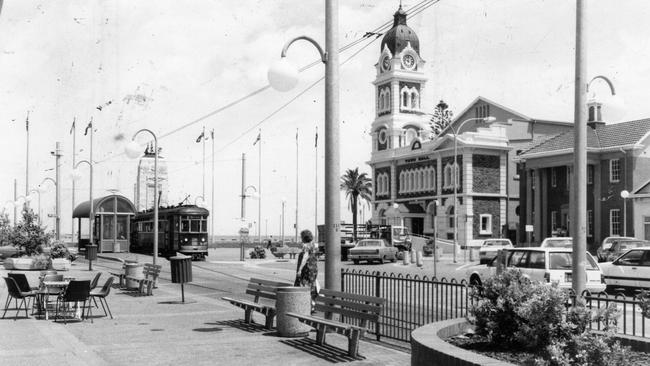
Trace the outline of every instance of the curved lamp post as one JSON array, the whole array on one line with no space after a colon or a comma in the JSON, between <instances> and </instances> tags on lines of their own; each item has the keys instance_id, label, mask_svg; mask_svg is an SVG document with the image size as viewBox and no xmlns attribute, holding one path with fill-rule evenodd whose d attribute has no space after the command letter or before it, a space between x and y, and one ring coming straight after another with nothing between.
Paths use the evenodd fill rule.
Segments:
<instances>
[{"instance_id":1,"label":"curved lamp post","mask_svg":"<svg viewBox=\"0 0 650 366\"><path fill-rule=\"evenodd\" d=\"M78 171L78 166L83 163L87 164L89 167L90 178L89 185L89 204L90 208L89 215L89 246L94 244L93 238L94 220L95 213L94 215L93 192L93 167L92 163L88 160L81 160L74 165L73 170L71 175L74 180L79 180L82 176L79 170ZM82 234L79 232L79 236Z\"/></svg>"},{"instance_id":2,"label":"curved lamp post","mask_svg":"<svg viewBox=\"0 0 650 366\"><path fill-rule=\"evenodd\" d=\"M453 185L454 223L454 239L453 258L453 262L456 263L457 261L458 238L457 239L458 231L458 226L457 222L458 214L458 202L457 198L458 180L457 153L457 140L458 136L457 131L460 131L465 123L472 121L482 121L487 124L495 122L497 118L490 116L482 118L470 118L465 120L456 128L453 127L453 124L449 124L448 126L454 134L454 146L453 169Z\"/></svg>"},{"instance_id":3,"label":"curved lamp post","mask_svg":"<svg viewBox=\"0 0 650 366\"><path fill-rule=\"evenodd\" d=\"M306 40L316 47L326 68L325 81L325 192L325 203L324 207L325 215L325 246L326 250L325 267L325 288L333 290L340 290L341 286L340 261L340 207L339 190L340 168L339 145L339 87L338 82L339 74L338 33L338 0L328 0L325 2L326 44L325 51L311 38L304 36L298 37L286 43L281 54L281 59L268 71L268 78L272 87L280 91L287 91L296 85L298 71L290 66L285 59L288 47L297 40Z\"/></svg>"},{"instance_id":4,"label":"curved lamp post","mask_svg":"<svg viewBox=\"0 0 650 366\"><path fill-rule=\"evenodd\" d=\"M142 146L135 141L137 135L142 132L147 132L153 137L154 141L154 203L154 232L153 255L153 264L156 265L158 254L158 182L158 147L156 135L149 129L141 129L133 135L131 140L127 145L125 150L127 157L134 159L140 157L142 154Z\"/></svg>"},{"instance_id":5,"label":"curved lamp post","mask_svg":"<svg viewBox=\"0 0 650 366\"><path fill-rule=\"evenodd\" d=\"M197 196L194 201L194 205L201 207L204 207L206 203L204 197L202 196Z\"/></svg>"},{"instance_id":6,"label":"curved lamp post","mask_svg":"<svg viewBox=\"0 0 650 366\"><path fill-rule=\"evenodd\" d=\"M49 188L43 185L48 181L53 183L56 189L55 206L55 237L58 241L60 238L60 198L57 181L54 179L49 177L45 177L41 182L36 189L32 189L29 193L34 192L38 193L39 226L41 222L41 218L40 214L41 208L40 194L46 192Z\"/></svg>"},{"instance_id":7,"label":"curved lamp post","mask_svg":"<svg viewBox=\"0 0 650 366\"><path fill-rule=\"evenodd\" d=\"M621 198L623 198L623 236L625 237L627 236L626 227L627 227L626 220L627 215L626 212L627 199L630 197L630 193L626 190L622 190L620 193Z\"/></svg>"}]
</instances>

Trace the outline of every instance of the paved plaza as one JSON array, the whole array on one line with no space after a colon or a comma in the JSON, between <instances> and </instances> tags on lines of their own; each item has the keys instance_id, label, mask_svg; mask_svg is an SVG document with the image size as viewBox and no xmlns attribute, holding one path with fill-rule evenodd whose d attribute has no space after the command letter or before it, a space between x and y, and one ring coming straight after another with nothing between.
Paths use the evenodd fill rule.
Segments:
<instances>
[{"instance_id":1,"label":"paved plaza","mask_svg":"<svg viewBox=\"0 0 650 366\"><path fill-rule=\"evenodd\" d=\"M359 358L352 358L347 355L347 338L336 334L328 334L327 345L320 346L315 343L315 332L311 332L308 338L285 338L263 328L264 318L258 314L254 317L256 324L248 325L243 322L243 311L220 299L224 295L243 296L246 280L256 274L271 279L285 280L291 275L290 270L255 264L250 260L239 262L232 250L226 250L223 257L210 257L217 269L210 271L199 269L207 263L195 261L194 282L185 286L185 303L181 303L181 285L171 283L169 261L160 258L163 268L158 287L152 296L137 296L130 292L113 288L108 299L114 318L105 317L101 308L93 308L92 320L70 322L66 325L52 320L44 320L35 315L25 318L23 312L17 320L12 319L16 311L8 311L5 319L0 320L0 365L169 365L324 365L341 364L364 365L410 365L410 354L401 348L371 340L361 341ZM78 279L92 279L96 272L101 272L100 285L107 279L109 272L120 268L121 263L110 257L137 258L142 262L150 262L152 257L132 254L110 254L93 263L93 271L88 271L88 263L83 259L78 259L67 274ZM38 283L39 271L26 271L29 281L34 285ZM7 291L3 282L0 289L4 301ZM5 277L8 270L0 269L0 274Z\"/></svg>"}]
</instances>

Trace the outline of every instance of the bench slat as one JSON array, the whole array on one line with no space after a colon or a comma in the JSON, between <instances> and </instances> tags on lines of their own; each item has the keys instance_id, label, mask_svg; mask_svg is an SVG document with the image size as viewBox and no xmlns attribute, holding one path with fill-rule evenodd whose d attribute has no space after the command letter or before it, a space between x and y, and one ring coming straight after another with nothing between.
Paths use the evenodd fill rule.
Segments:
<instances>
[{"instance_id":1,"label":"bench slat","mask_svg":"<svg viewBox=\"0 0 650 366\"><path fill-rule=\"evenodd\" d=\"M380 305L385 304L386 300L382 298L371 296L355 294L345 292L341 292L322 288L319 293L320 294L326 297L334 297L347 299L360 301L364 302L373 303Z\"/></svg>"},{"instance_id":2,"label":"bench slat","mask_svg":"<svg viewBox=\"0 0 650 366\"><path fill-rule=\"evenodd\" d=\"M285 315L297 318L301 321L306 323L319 324L323 324L329 327L335 328L346 329L346 330L354 328L360 330L364 330L364 328L354 325L333 320L295 313L287 312Z\"/></svg>"},{"instance_id":3,"label":"bench slat","mask_svg":"<svg viewBox=\"0 0 650 366\"><path fill-rule=\"evenodd\" d=\"M284 282L272 281L264 279L256 278L251 278L249 281L249 285L252 284L256 284L265 285L273 287L278 287L291 286L291 284Z\"/></svg>"},{"instance_id":4,"label":"bench slat","mask_svg":"<svg viewBox=\"0 0 650 366\"><path fill-rule=\"evenodd\" d=\"M336 307L327 306L322 304L316 303L314 307L316 311L319 311L325 313L333 313L340 314L344 316L353 318L369 320L369 321L376 322L379 320L379 314L375 313L366 313L348 309Z\"/></svg>"},{"instance_id":5,"label":"bench slat","mask_svg":"<svg viewBox=\"0 0 650 366\"><path fill-rule=\"evenodd\" d=\"M276 300L276 294L273 292L265 292L248 290L247 289L246 294L256 296L263 298L265 298L271 300Z\"/></svg>"},{"instance_id":6,"label":"bench slat","mask_svg":"<svg viewBox=\"0 0 650 366\"><path fill-rule=\"evenodd\" d=\"M380 314L381 310L381 306L374 304L368 304L350 301L342 299L338 299L326 297L319 296L315 302L321 303L324 305L334 306L346 308L350 308L359 311L363 311Z\"/></svg>"}]
</instances>

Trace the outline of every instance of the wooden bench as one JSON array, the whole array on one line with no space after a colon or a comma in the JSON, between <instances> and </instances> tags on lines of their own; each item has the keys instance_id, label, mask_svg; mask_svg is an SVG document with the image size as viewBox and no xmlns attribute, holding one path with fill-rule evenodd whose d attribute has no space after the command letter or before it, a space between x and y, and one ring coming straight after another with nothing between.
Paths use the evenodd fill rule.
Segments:
<instances>
[{"instance_id":1,"label":"wooden bench","mask_svg":"<svg viewBox=\"0 0 650 366\"><path fill-rule=\"evenodd\" d=\"M271 329L273 325L273 321L276 315L275 303L269 304L270 301L276 302L276 291L278 287L285 287L293 285L289 283L270 281L257 278L251 278L247 286L246 294L255 296L253 300L240 299L236 299L228 297L222 297L222 299L228 301L232 304L245 310L245 323L252 323L252 312L255 311L261 313L266 317L265 326L266 329ZM267 299L266 304L260 302L260 298Z\"/></svg>"},{"instance_id":2,"label":"wooden bench","mask_svg":"<svg viewBox=\"0 0 650 366\"><path fill-rule=\"evenodd\" d=\"M132 276L127 275L124 273L109 273L112 275L118 277L120 289L126 287L126 280L134 281L138 283L138 290L141 294L152 295L152 289L156 287L156 282L160 273L162 269L162 265L154 265L150 263L145 263L143 267L143 272L144 278L140 278ZM123 265L123 270L125 268Z\"/></svg>"},{"instance_id":3,"label":"wooden bench","mask_svg":"<svg viewBox=\"0 0 650 366\"><path fill-rule=\"evenodd\" d=\"M319 295L315 301L315 311L324 313L325 318L312 315L303 315L289 312L285 315L293 317L317 330L316 340L317 344L322 345L325 343L325 337L327 332L331 330L348 337L348 355L352 357L356 357L358 353L359 343L359 339L365 334L369 321L378 324L379 319L385 299L369 296L353 294L325 289L321 289ZM330 319L333 314L340 314L341 320L348 319L356 319L359 325L354 325Z\"/></svg>"}]
</instances>

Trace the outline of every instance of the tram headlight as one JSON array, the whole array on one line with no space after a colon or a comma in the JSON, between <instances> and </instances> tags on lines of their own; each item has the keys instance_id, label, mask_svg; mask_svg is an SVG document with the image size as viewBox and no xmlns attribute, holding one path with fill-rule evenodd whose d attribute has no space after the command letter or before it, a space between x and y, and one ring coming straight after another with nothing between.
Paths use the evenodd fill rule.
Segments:
<instances>
[{"instance_id":1,"label":"tram headlight","mask_svg":"<svg viewBox=\"0 0 650 366\"><path fill-rule=\"evenodd\" d=\"M201 241L204 242L205 242L205 238L201 238Z\"/></svg>"},{"instance_id":2,"label":"tram headlight","mask_svg":"<svg viewBox=\"0 0 650 366\"><path fill-rule=\"evenodd\" d=\"M188 238L184 238L184 241L187 242L188 240Z\"/></svg>"}]
</instances>

